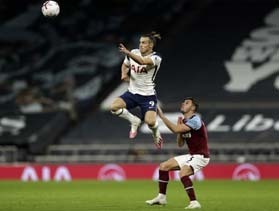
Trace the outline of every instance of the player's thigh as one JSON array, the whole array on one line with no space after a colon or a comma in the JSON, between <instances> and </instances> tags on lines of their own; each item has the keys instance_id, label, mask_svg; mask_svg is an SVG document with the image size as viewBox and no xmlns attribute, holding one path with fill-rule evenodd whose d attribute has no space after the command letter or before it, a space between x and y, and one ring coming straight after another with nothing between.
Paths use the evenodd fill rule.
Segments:
<instances>
[{"instance_id":1,"label":"player's thigh","mask_svg":"<svg viewBox=\"0 0 279 211\"><path fill-rule=\"evenodd\" d=\"M194 173L198 172L199 171L207 165L208 165L208 164L210 160L209 158L205 158L203 155L195 154L194 156L193 154L193 159L189 162L192 167L194 171Z\"/></svg>"},{"instance_id":2,"label":"player's thigh","mask_svg":"<svg viewBox=\"0 0 279 211\"><path fill-rule=\"evenodd\" d=\"M173 158L168 159L170 160L165 161L160 164L160 170L166 171L175 170L179 170L180 168L178 162Z\"/></svg>"},{"instance_id":3,"label":"player's thigh","mask_svg":"<svg viewBox=\"0 0 279 211\"><path fill-rule=\"evenodd\" d=\"M145 117L144 120L146 124L151 125L155 125L156 119L156 115L157 115L155 111L151 110L150 110L145 113Z\"/></svg>"},{"instance_id":4,"label":"player's thigh","mask_svg":"<svg viewBox=\"0 0 279 211\"><path fill-rule=\"evenodd\" d=\"M189 154L185 154L187 155L180 155L173 158L177 161L177 162L180 168L181 169L179 173L180 177L192 175L194 172L194 170L191 164L191 162L193 158L193 156Z\"/></svg>"},{"instance_id":5,"label":"player's thigh","mask_svg":"<svg viewBox=\"0 0 279 211\"><path fill-rule=\"evenodd\" d=\"M181 169L183 169L183 171L188 172L189 170L188 166L189 168L190 166L194 174L200 170L204 167L209 163L209 158L204 158L204 156L202 155L196 155L185 154L187 155L183 155L177 156L174 158L178 163ZM183 167L186 166L185 168Z\"/></svg>"},{"instance_id":6,"label":"player's thigh","mask_svg":"<svg viewBox=\"0 0 279 211\"><path fill-rule=\"evenodd\" d=\"M124 100L122 98L118 97L116 98L115 98L111 105L111 110L115 111L122 108L126 108L126 104Z\"/></svg>"},{"instance_id":7,"label":"player's thigh","mask_svg":"<svg viewBox=\"0 0 279 211\"><path fill-rule=\"evenodd\" d=\"M145 123L152 126L155 124L156 120L157 101L157 99L156 95L152 95L150 96L141 96L138 101L139 107L140 105L141 112L144 117L144 119Z\"/></svg>"}]
</instances>

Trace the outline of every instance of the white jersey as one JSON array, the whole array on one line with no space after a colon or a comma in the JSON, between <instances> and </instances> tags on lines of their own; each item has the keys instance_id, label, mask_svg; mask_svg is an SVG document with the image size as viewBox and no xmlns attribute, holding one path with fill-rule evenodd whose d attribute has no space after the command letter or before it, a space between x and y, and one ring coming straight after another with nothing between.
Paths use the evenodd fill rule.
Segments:
<instances>
[{"instance_id":1,"label":"white jersey","mask_svg":"<svg viewBox=\"0 0 279 211\"><path fill-rule=\"evenodd\" d=\"M149 57L153 60L153 65L141 65L137 63L131 58L126 56L124 62L124 64L130 67L130 80L128 89L131 93L135 94L139 94L145 96L153 95L156 94L155 89L155 83L154 83L156 75L160 67L161 62L162 58L154 52L149 55L148 55L144 57ZM137 55L141 56L140 50L138 49L133 49L131 52Z\"/></svg>"}]
</instances>

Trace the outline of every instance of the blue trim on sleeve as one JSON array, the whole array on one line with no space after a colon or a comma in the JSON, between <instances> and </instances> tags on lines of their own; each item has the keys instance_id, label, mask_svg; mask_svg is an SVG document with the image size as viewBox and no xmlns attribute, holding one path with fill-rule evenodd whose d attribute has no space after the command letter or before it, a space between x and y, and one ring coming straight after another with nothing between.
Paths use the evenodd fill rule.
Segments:
<instances>
[{"instance_id":1,"label":"blue trim on sleeve","mask_svg":"<svg viewBox=\"0 0 279 211\"><path fill-rule=\"evenodd\" d=\"M186 120L184 124L191 128L191 129L195 130L199 130L201 128L202 124L202 122L199 116L197 115L193 115L191 118Z\"/></svg>"}]
</instances>

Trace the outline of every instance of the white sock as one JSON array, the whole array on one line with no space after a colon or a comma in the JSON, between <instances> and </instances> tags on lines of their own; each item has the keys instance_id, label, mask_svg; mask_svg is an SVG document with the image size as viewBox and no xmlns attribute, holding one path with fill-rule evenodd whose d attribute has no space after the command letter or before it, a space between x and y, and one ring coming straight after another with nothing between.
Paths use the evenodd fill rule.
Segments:
<instances>
[{"instance_id":1,"label":"white sock","mask_svg":"<svg viewBox=\"0 0 279 211\"><path fill-rule=\"evenodd\" d=\"M151 130L153 134L153 136L158 137L160 136L160 133L158 127L158 122L156 119L155 125L151 127L149 125L149 127Z\"/></svg>"},{"instance_id":2,"label":"white sock","mask_svg":"<svg viewBox=\"0 0 279 211\"><path fill-rule=\"evenodd\" d=\"M114 112L115 111L110 111L114 114L117 115L122 118L127 120L132 123L135 118L137 118L137 117L130 113L126 108L121 108L123 109L118 109L118 110Z\"/></svg>"}]
</instances>

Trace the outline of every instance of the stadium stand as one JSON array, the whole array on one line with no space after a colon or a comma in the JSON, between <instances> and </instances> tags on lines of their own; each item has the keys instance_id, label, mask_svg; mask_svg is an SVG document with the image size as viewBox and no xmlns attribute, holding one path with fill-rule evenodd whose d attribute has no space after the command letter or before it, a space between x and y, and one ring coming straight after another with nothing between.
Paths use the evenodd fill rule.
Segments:
<instances>
[{"instance_id":1,"label":"stadium stand","mask_svg":"<svg viewBox=\"0 0 279 211\"><path fill-rule=\"evenodd\" d=\"M39 13L40 5L35 1L20 1L26 10L22 13L5 13L0 26L0 118L0 162L26 161L47 163L74 162L158 162L174 154L181 154L186 149L178 149L173 141L174 137L161 123L162 132L166 142L163 150L159 151L153 146L151 136L143 125L136 140L132 142L127 138L129 126L126 122L111 115L109 111L101 109L101 103L113 94L118 95L117 89L123 86L119 80L120 64L123 58L117 51L117 44L124 41L130 47L136 46L138 35L143 31L156 30L162 32L163 38L158 50L163 56L163 63L157 79L158 97L163 108L170 117L177 113L180 102L185 96L194 96L200 101L201 107L200 112L208 127L212 161L219 162L267 161L271 162L279 160L278 132L279 128L278 103L279 39L278 33L279 6L277 0L243 0L229 1L215 0L159 1L152 0L142 1L112 1L109 10L104 1L67 1L66 8L57 19L46 19Z\"/></svg>"}]
</instances>

